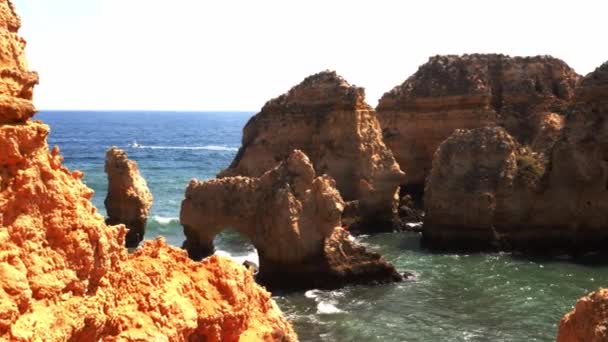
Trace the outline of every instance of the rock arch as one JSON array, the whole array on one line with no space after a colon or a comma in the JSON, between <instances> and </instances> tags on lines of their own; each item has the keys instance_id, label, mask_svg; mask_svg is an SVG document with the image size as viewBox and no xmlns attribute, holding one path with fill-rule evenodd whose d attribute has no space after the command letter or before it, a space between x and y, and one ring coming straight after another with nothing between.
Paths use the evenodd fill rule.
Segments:
<instances>
[{"instance_id":1,"label":"rock arch","mask_svg":"<svg viewBox=\"0 0 608 342\"><path fill-rule=\"evenodd\" d=\"M192 258L199 259L211 254L214 250L213 241L216 235L227 227L231 227L250 239L258 252L260 262L259 281L270 287L280 288L338 287L347 283L384 282L402 280L395 269L378 254L369 252L354 242L349 233L341 228L341 218L344 202L335 187L335 181L327 176L317 177L310 161L302 151L295 150L276 167L258 177L229 177L204 181L192 180L187 189L179 217L187 238L183 246Z\"/></svg>"}]
</instances>

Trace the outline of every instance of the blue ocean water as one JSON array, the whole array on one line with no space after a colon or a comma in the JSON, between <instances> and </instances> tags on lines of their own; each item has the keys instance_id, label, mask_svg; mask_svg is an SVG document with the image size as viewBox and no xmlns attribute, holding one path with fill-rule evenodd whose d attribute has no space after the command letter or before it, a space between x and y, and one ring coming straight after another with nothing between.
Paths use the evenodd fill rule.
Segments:
<instances>
[{"instance_id":1,"label":"blue ocean water","mask_svg":"<svg viewBox=\"0 0 608 342\"><path fill-rule=\"evenodd\" d=\"M187 184L192 178L203 179L213 178L222 169L228 166L234 157L240 145L243 126L253 113L235 112L99 112L70 111L56 112L43 111L36 116L51 126L49 146L58 145L65 159L65 163L69 168L84 171L85 175L84 182L96 192L93 201L100 212L105 216L105 208L103 202L107 192L107 178L104 172L105 151L112 146L116 146L126 151L131 159L136 161L154 196L154 201L145 238L153 238L161 234L173 245L180 246L183 241L183 232L178 220L180 207Z\"/></svg>"},{"instance_id":2,"label":"blue ocean water","mask_svg":"<svg viewBox=\"0 0 608 342\"><path fill-rule=\"evenodd\" d=\"M374 287L354 286L334 291L309 290L305 292L274 296L279 305L292 321L302 341L554 341L557 331L557 324L564 313L569 311L577 298L599 287L608 285L608 268L605 263L577 262L567 259L528 259L506 254L432 254L421 248L419 234L400 233L358 237L360 242L381 253L401 271L413 271L417 276L416 281ZM191 178L210 179L230 164L240 144L242 129L252 113L221 112L187 113L170 112L41 112L36 116L51 126L50 145L59 145L68 167L85 171L85 183L95 190L94 204L103 215L107 181L103 170L105 152L108 147L117 146L126 150L131 158L136 161L155 198L146 233L147 239L162 235L172 244L180 246L183 240L182 229L178 222L179 210L186 186ZM255 249L238 234L228 232L216 238L216 246L224 253L240 261L244 258L255 260Z\"/></svg>"}]
</instances>

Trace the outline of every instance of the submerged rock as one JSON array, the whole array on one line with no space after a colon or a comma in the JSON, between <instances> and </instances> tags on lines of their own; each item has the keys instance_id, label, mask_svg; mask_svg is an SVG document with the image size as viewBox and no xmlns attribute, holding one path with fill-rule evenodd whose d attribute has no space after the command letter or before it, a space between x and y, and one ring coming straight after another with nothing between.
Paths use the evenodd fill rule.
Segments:
<instances>
[{"instance_id":1,"label":"submerged rock","mask_svg":"<svg viewBox=\"0 0 608 342\"><path fill-rule=\"evenodd\" d=\"M204 181L192 180L187 189L179 217L187 238L184 245L192 258L199 259L212 254L214 250L213 241L216 235L228 227L237 230L249 239L258 251L260 264L258 278L260 282L272 288L291 289L339 287L348 283L390 282L401 280L401 276L380 255L370 252L355 242L348 232L341 228L341 220L344 204L333 179L325 175L317 177L312 164L303 152L295 149L283 162L260 177L229 177Z\"/></svg>"},{"instance_id":2,"label":"submerged rock","mask_svg":"<svg viewBox=\"0 0 608 342\"><path fill-rule=\"evenodd\" d=\"M574 309L560 320L557 342L577 342L581 341L590 342L603 342L608 341L608 289L600 289L578 300Z\"/></svg>"},{"instance_id":3,"label":"submerged rock","mask_svg":"<svg viewBox=\"0 0 608 342\"><path fill-rule=\"evenodd\" d=\"M550 149L559 134L564 112L572 100L576 83L581 77L563 61L549 56L519 57L491 54L473 54L460 56L451 55L431 57L416 73L382 97L377 107L378 118L383 129L385 141L408 176L407 185L422 188L430 171L434 153L439 145L457 129L469 129L492 126L503 126L518 142L531 146L535 152L544 152Z\"/></svg>"},{"instance_id":4,"label":"submerged rock","mask_svg":"<svg viewBox=\"0 0 608 342\"><path fill-rule=\"evenodd\" d=\"M143 240L146 224L150 209L152 205L153 197L144 178L140 174L136 162L129 160L126 152L113 146L106 152L105 171L108 176L108 192L104 203L107 211L108 216L106 223L110 225L123 224L129 229L126 238L126 247L135 247Z\"/></svg>"},{"instance_id":5,"label":"submerged rock","mask_svg":"<svg viewBox=\"0 0 608 342\"><path fill-rule=\"evenodd\" d=\"M0 340L21 341L90 341L107 340L136 341L161 340L184 341L236 341L240 339L290 341L296 340L293 330L265 290L255 284L251 275L241 265L215 256L201 263L190 262L185 252L168 246L161 240L149 242L131 256L123 246L126 233L125 226L109 227L90 202L93 192L82 183L82 172L71 172L62 166L62 158L57 147L49 151L47 140L49 127L38 121L25 120L33 113L31 102L12 91L15 80L0 76L0 96L6 105L0 108L0 118L12 118L0 121ZM0 0L0 47L23 46L24 42L15 35L19 21L7 0ZM0 70L14 70L25 63L21 54L8 53L0 62ZM14 125L15 113L29 113L20 117Z\"/></svg>"},{"instance_id":6,"label":"submerged rock","mask_svg":"<svg viewBox=\"0 0 608 342\"><path fill-rule=\"evenodd\" d=\"M590 251L604 252L608 237L608 154L608 125L606 119L608 115L608 63L581 80L572 105L566 110L567 115L563 130L552 149L546 153L536 153L522 146L502 128L487 128L457 131L439 146L433 162L433 167L427 183L425 201L427 211L424 227L424 240L431 246L443 248L485 249L490 248L524 250L546 254L550 252L578 254Z\"/></svg>"},{"instance_id":7,"label":"submerged rock","mask_svg":"<svg viewBox=\"0 0 608 342\"><path fill-rule=\"evenodd\" d=\"M359 200L359 219L370 229L392 228L397 215L397 197L399 184L404 182L404 175L389 149L383 143L381 130L374 111L365 101L363 88L352 86L334 72L325 71L309 77L285 94L266 103L261 112L252 117L244 128L242 146L229 168L220 173L219 177L239 176L259 177L289 155L295 149L300 149L311 159L317 174L327 174L336 180L336 185L343 198L348 201Z\"/></svg>"}]
</instances>

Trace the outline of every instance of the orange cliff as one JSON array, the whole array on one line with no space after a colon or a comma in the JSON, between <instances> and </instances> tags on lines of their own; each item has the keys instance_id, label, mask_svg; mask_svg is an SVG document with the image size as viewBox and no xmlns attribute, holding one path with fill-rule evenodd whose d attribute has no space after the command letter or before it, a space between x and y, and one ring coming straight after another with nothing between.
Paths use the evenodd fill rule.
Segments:
<instances>
[{"instance_id":1,"label":"orange cliff","mask_svg":"<svg viewBox=\"0 0 608 342\"><path fill-rule=\"evenodd\" d=\"M25 41L16 35L20 22L9 0L0 1L0 340L27 341L74 341L113 340L136 341L159 340L184 341L188 340L229 341L245 340L294 341L297 337L267 292L256 284L247 269L227 259L212 257L200 263L189 260L185 252L166 245L162 239L147 242L135 254L129 255L123 246L126 234L125 226L108 227L90 202L93 192L81 182L82 172L71 172L62 166L62 159L57 148L49 150L46 139L50 128L41 122L28 120L34 113L32 102L32 88L37 82L36 74L28 71L23 52Z\"/></svg>"},{"instance_id":2,"label":"orange cliff","mask_svg":"<svg viewBox=\"0 0 608 342\"><path fill-rule=\"evenodd\" d=\"M603 342L608 341L608 289L600 289L578 300L574 309L560 320L557 342L576 342L580 341L593 342Z\"/></svg>"}]
</instances>

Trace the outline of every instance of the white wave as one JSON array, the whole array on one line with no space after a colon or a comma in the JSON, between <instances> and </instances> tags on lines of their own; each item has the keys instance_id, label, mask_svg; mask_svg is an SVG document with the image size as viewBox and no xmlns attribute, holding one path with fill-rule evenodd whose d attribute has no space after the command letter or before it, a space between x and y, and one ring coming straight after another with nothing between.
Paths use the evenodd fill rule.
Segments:
<instances>
[{"instance_id":1,"label":"white wave","mask_svg":"<svg viewBox=\"0 0 608 342\"><path fill-rule=\"evenodd\" d=\"M152 217L154 221L158 222L160 224L165 225L174 222L179 222L179 218L177 217L165 217L157 215L155 215Z\"/></svg>"},{"instance_id":2,"label":"white wave","mask_svg":"<svg viewBox=\"0 0 608 342\"><path fill-rule=\"evenodd\" d=\"M142 149L165 150L199 150L220 151L238 151L238 148L234 147L216 145L194 146L174 146L152 145L143 145L136 143L129 144L128 147L138 149Z\"/></svg>"},{"instance_id":3,"label":"white wave","mask_svg":"<svg viewBox=\"0 0 608 342\"><path fill-rule=\"evenodd\" d=\"M254 263L259 266L259 258L258 254L255 251L248 254L247 255L235 256L228 252L223 250L216 250L214 254L217 255L229 258L240 264L244 263L245 261L249 261Z\"/></svg>"},{"instance_id":4,"label":"white wave","mask_svg":"<svg viewBox=\"0 0 608 342\"><path fill-rule=\"evenodd\" d=\"M410 228L417 228L422 227L423 223L424 222L418 222L414 223L406 223L406 225Z\"/></svg>"},{"instance_id":5,"label":"white wave","mask_svg":"<svg viewBox=\"0 0 608 342\"><path fill-rule=\"evenodd\" d=\"M314 290L309 290L305 292L305 297L307 298L311 298L311 299L319 297L319 296L322 292L323 291L316 289L312 289Z\"/></svg>"},{"instance_id":6,"label":"white wave","mask_svg":"<svg viewBox=\"0 0 608 342\"><path fill-rule=\"evenodd\" d=\"M317 304L317 313L320 314L334 314L343 313L344 311L338 308L333 304L329 302L321 302Z\"/></svg>"}]
</instances>

